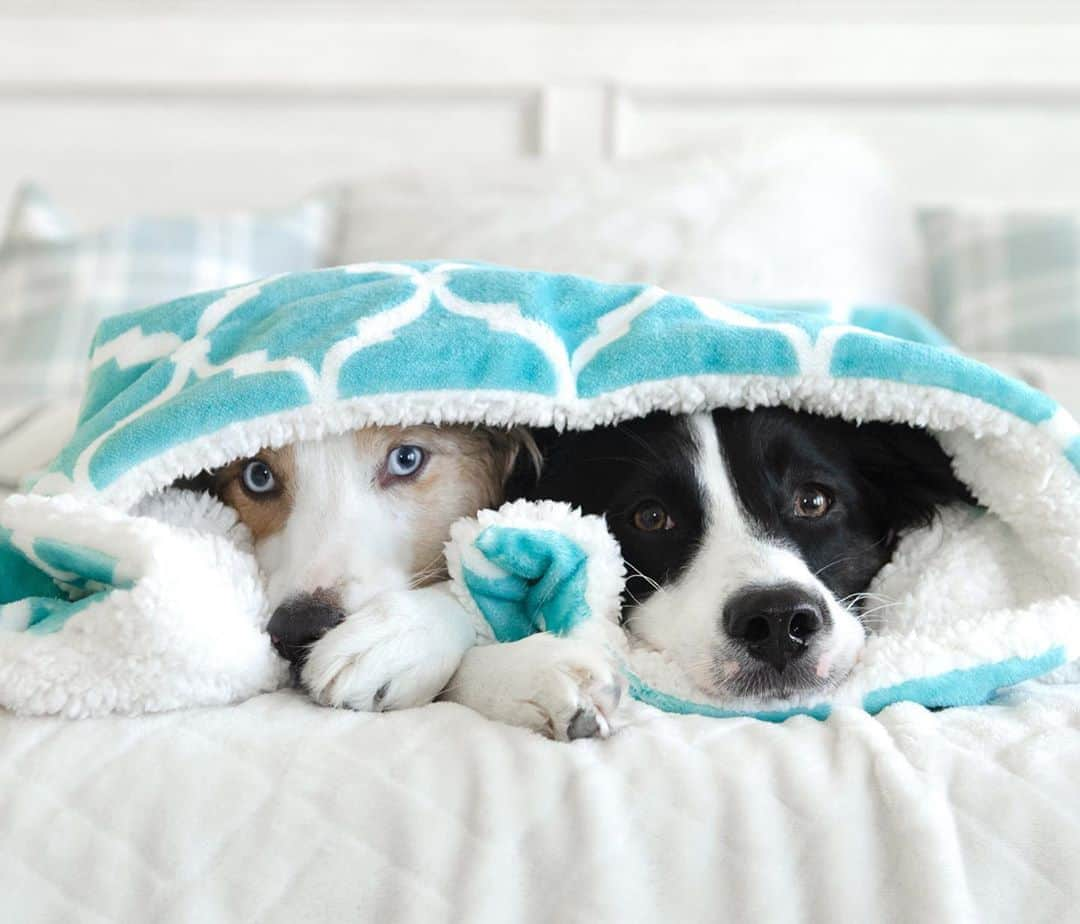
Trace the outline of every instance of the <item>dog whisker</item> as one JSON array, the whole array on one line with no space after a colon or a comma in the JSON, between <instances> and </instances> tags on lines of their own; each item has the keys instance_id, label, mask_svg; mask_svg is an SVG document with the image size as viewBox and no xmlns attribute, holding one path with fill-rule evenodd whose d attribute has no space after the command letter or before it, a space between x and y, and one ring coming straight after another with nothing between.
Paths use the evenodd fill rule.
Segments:
<instances>
[{"instance_id":1,"label":"dog whisker","mask_svg":"<svg viewBox=\"0 0 1080 924\"><path fill-rule=\"evenodd\" d=\"M894 608L901 605L900 602L890 602L881 604L862 611L863 615L869 615L881 611Z\"/></svg>"},{"instance_id":2,"label":"dog whisker","mask_svg":"<svg viewBox=\"0 0 1080 924\"><path fill-rule=\"evenodd\" d=\"M664 589L658 582L644 573L628 560L624 558L623 563L630 572L629 577L644 580L656 593L662 593Z\"/></svg>"},{"instance_id":3,"label":"dog whisker","mask_svg":"<svg viewBox=\"0 0 1080 924\"><path fill-rule=\"evenodd\" d=\"M820 568L814 572L814 577L819 577L825 571L839 564L856 559L869 552L886 541L888 538L883 536L876 541L858 550L850 555L835 559Z\"/></svg>"},{"instance_id":4,"label":"dog whisker","mask_svg":"<svg viewBox=\"0 0 1080 924\"><path fill-rule=\"evenodd\" d=\"M445 576L446 570L442 553L439 553L425 566L412 574L408 586L410 590L425 586L435 580Z\"/></svg>"},{"instance_id":5,"label":"dog whisker","mask_svg":"<svg viewBox=\"0 0 1080 924\"><path fill-rule=\"evenodd\" d=\"M891 602L892 598L887 597L884 595L867 591L852 593L841 599L841 602L846 602L854 600L873 599L887 601Z\"/></svg>"}]
</instances>

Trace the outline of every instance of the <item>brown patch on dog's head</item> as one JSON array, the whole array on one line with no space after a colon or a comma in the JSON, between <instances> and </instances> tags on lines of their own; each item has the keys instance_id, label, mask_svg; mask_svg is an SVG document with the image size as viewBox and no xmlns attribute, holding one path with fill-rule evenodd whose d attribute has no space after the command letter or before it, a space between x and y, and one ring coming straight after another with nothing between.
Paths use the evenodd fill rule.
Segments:
<instances>
[{"instance_id":1,"label":"brown patch on dog's head","mask_svg":"<svg viewBox=\"0 0 1080 924\"><path fill-rule=\"evenodd\" d=\"M520 453L532 444L527 432L523 428L501 429L464 425L365 428L355 432L355 438L361 452L387 456L396 446L417 445L425 451L428 460L417 477L405 480L379 479L382 487L400 497L414 525L413 568L419 587L445 578L443 547L449 536L449 527L458 518L474 515L478 510L499 506L505 498L505 486Z\"/></svg>"},{"instance_id":2,"label":"brown patch on dog's head","mask_svg":"<svg viewBox=\"0 0 1080 924\"><path fill-rule=\"evenodd\" d=\"M254 457L242 459L209 473L209 491L237 512L239 519L249 528L256 543L282 530L285 526L292 508L296 475L293 452L290 446L277 450L263 449ZM276 487L271 491L257 495L246 487L244 479L245 471L252 462L263 462L273 474Z\"/></svg>"},{"instance_id":3,"label":"brown patch on dog's head","mask_svg":"<svg viewBox=\"0 0 1080 924\"><path fill-rule=\"evenodd\" d=\"M536 467L539 454L528 432L522 428L503 429L465 425L392 426L359 428L349 438L331 438L325 450L335 456L323 458L320 443L301 443L278 450L266 450L190 480L182 486L208 491L236 510L240 520L251 530L258 551L261 542L286 530L294 510L306 510L313 486L325 516L332 520L337 512L333 492L327 499L327 485L342 498L354 494L347 529L370 529L371 523L353 523L359 509L370 509L376 523L379 510L390 506L395 523L405 523L409 546L400 550L404 561L410 561L416 587L446 578L443 548L453 521L503 503L508 479L526 453ZM410 445L423 451L424 462L415 474L395 476L390 470L390 454ZM259 463L272 474L272 490L254 491L245 473L266 478L266 470L249 468ZM303 545L305 556L316 553L319 537L315 533L299 539L293 557ZM357 508L355 490L370 492L370 499ZM309 594L314 588L299 588Z\"/></svg>"}]
</instances>

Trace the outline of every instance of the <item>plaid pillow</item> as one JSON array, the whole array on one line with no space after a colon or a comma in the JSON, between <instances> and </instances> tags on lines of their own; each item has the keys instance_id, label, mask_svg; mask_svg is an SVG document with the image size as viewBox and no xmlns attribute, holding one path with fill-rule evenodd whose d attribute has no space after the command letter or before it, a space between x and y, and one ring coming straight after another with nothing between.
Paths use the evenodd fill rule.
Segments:
<instances>
[{"instance_id":1,"label":"plaid pillow","mask_svg":"<svg viewBox=\"0 0 1080 924\"><path fill-rule=\"evenodd\" d=\"M962 350L1011 351L1080 355L1080 215L1065 213L1002 212L935 209L921 212L920 219L926 242L930 274L930 302L933 320Z\"/></svg>"},{"instance_id":2,"label":"plaid pillow","mask_svg":"<svg viewBox=\"0 0 1080 924\"><path fill-rule=\"evenodd\" d=\"M332 239L334 209L325 198L312 198L292 208L270 212L242 212L212 217L136 218L97 231L76 234L39 190L25 186L17 195L5 239L0 246L0 401L15 402L80 391L89 345L99 320L109 315L157 303L195 291L231 285L280 272L314 269L323 264Z\"/></svg>"}]
</instances>

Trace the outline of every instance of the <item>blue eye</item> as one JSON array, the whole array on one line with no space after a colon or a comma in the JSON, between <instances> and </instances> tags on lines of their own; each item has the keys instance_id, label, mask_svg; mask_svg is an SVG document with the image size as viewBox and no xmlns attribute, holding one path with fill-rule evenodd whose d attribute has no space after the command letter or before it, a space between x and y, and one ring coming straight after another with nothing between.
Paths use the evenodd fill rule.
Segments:
<instances>
[{"instance_id":1,"label":"blue eye","mask_svg":"<svg viewBox=\"0 0 1080 924\"><path fill-rule=\"evenodd\" d=\"M403 445L391 450L387 460L387 470L390 475L401 478L408 477L417 473L423 465L425 458L424 450L420 447L415 445Z\"/></svg>"},{"instance_id":2,"label":"blue eye","mask_svg":"<svg viewBox=\"0 0 1080 924\"><path fill-rule=\"evenodd\" d=\"M246 490L253 494L266 494L274 491L277 487L276 479L272 470L265 462L257 459L248 462L245 466L242 473L242 483Z\"/></svg>"}]
</instances>

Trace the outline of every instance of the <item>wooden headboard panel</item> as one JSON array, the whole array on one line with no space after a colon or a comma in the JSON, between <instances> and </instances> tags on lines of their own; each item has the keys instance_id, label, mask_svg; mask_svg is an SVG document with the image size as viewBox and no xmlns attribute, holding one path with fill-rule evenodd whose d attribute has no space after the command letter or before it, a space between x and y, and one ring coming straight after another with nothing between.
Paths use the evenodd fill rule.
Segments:
<instances>
[{"instance_id":1,"label":"wooden headboard panel","mask_svg":"<svg viewBox=\"0 0 1080 924\"><path fill-rule=\"evenodd\" d=\"M614 157L727 145L747 133L824 125L864 135L892 162L904 190L920 203L984 200L1026 205L1080 204L1080 28L1052 4L1015 4L1045 21L946 21L923 3L905 26L877 19L853 25L837 12L867 5L789 0L742 0L724 5L689 0L602 2L419 2L302 3L105 0L92 4L0 1L0 204L20 179L35 178L85 222L138 211L278 204L320 185L402 162L492 155ZM966 12L987 11L1001 5L965 0ZM914 6L879 0L879 9Z\"/></svg>"}]
</instances>

